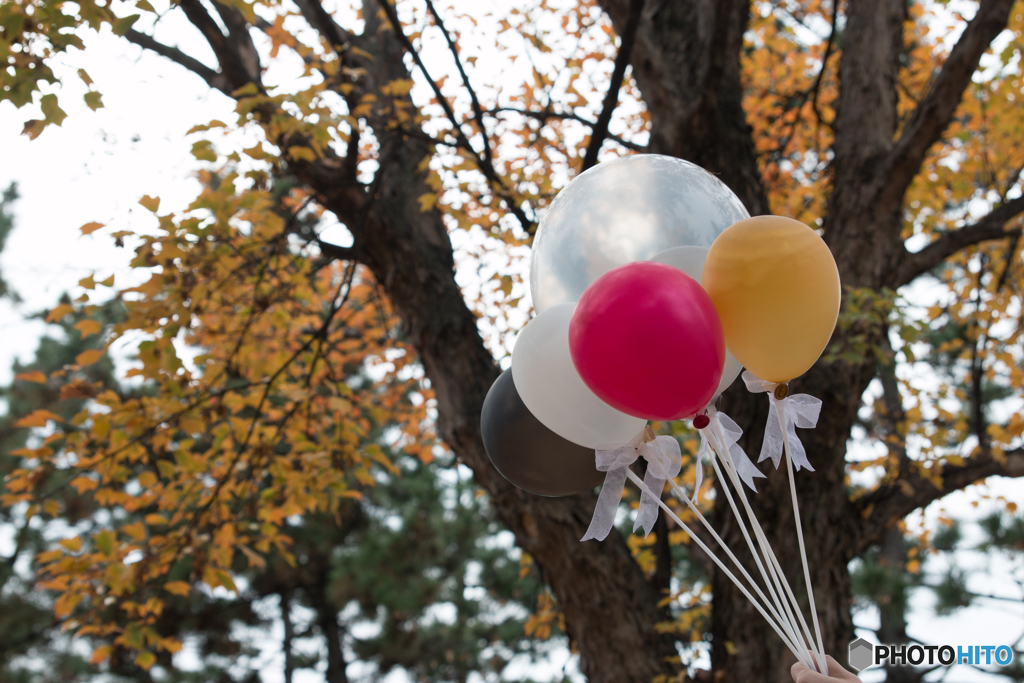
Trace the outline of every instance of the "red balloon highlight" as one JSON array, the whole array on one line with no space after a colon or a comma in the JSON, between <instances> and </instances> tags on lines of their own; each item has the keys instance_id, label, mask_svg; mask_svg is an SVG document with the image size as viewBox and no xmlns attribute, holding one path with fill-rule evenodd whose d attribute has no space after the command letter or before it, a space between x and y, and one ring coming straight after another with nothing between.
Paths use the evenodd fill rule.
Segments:
<instances>
[{"instance_id":1,"label":"red balloon highlight","mask_svg":"<svg viewBox=\"0 0 1024 683\"><path fill-rule=\"evenodd\" d=\"M652 420L674 420L691 416L705 408L715 392L721 379L726 352L722 326L713 304L699 283L674 267L660 263L643 261L626 264L604 274L588 287L575 308L569 328L569 343L572 360L581 378L596 395L613 407L628 414Z\"/></svg>"}]
</instances>

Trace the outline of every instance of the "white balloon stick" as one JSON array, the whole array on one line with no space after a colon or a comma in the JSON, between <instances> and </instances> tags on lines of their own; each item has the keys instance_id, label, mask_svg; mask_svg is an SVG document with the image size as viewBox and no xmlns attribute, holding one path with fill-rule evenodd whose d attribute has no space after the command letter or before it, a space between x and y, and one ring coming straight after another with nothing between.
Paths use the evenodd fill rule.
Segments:
<instances>
[{"instance_id":1,"label":"white balloon stick","mask_svg":"<svg viewBox=\"0 0 1024 683\"><path fill-rule=\"evenodd\" d=\"M794 516L800 553L811 614L817 640L817 653L821 666L820 672L828 671L813 593L805 547L796 489L794 472L785 418L785 409L786 401L777 401L776 407L778 419L783 436L783 441L786 458Z\"/></svg>"},{"instance_id":2,"label":"white balloon stick","mask_svg":"<svg viewBox=\"0 0 1024 683\"><path fill-rule=\"evenodd\" d=\"M742 504L750 521L752 529L764 554L767 561L772 569L772 575L781 583L780 592L788 599L786 612L793 620L795 612L794 628L798 620L803 630L809 649L814 650L815 643L794 594L777 558L750 504L743 486L740 481L730 454L726 450L723 462L739 495ZM716 437L724 443L724 435L719 419L714 419L713 423L717 432ZM813 669L817 668L812 659L808 667ZM721 478L721 474L716 468L716 472ZM822 671L828 671L826 666ZM791 604L792 610L788 609Z\"/></svg>"},{"instance_id":3,"label":"white balloon stick","mask_svg":"<svg viewBox=\"0 0 1024 683\"><path fill-rule=\"evenodd\" d=\"M801 655L790 645L788 640L779 627L769 616L760 604L726 566L688 526L661 500L660 495L653 493L633 471L627 468L627 476L644 492L648 493L657 500L659 505L690 537L716 564L719 568L736 586L773 628L786 645L800 661Z\"/></svg>"},{"instance_id":4,"label":"white balloon stick","mask_svg":"<svg viewBox=\"0 0 1024 683\"><path fill-rule=\"evenodd\" d=\"M738 569L763 602L763 605L780 626L787 632L788 638L784 640L793 652L804 649L798 646L801 642L799 638L795 638L790 625L787 620L783 619L773 607L758 585L750 575L728 546L706 519L697 507L686 497L685 493L674 481L670 481L672 491L681 501L685 503L714 539L725 552L729 558ZM768 584L762 569L762 579Z\"/></svg>"}]
</instances>

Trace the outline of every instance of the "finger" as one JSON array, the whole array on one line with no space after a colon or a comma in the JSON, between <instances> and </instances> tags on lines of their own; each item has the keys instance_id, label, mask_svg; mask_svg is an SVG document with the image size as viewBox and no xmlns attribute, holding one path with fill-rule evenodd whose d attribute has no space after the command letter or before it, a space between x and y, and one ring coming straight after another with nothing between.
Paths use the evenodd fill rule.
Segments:
<instances>
[{"instance_id":1,"label":"finger","mask_svg":"<svg viewBox=\"0 0 1024 683\"><path fill-rule=\"evenodd\" d=\"M859 683L860 679L855 675L843 667L831 656L826 655L829 676L852 683Z\"/></svg>"},{"instance_id":2,"label":"finger","mask_svg":"<svg viewBox=\"0 0 1024 683\"><path fill-rule=\"evenodd\" d=\"M801 663L795 663L791 669L791 674L795 683L834 683L833 679L810 669Z\"/></svg>"}]
</instances>

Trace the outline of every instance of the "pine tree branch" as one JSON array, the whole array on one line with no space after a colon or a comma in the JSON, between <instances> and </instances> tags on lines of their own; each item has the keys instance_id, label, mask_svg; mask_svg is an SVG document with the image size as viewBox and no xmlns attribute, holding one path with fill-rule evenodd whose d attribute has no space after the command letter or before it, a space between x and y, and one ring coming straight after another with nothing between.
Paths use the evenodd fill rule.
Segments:
<instances>
[{"instance_id":1,"label":"pine tree branch","mask_svg":"<svg viewBox=\"0 0 1024 683\"><path fill-rule=\"evenodd\" d=\"M965 248L982 242L996 240L1019 235L1022 228L1006 230L1004 225L1024 212L1024 195L1003 204L975 223L945 234L917 252L906 252L894 274L893 286L898 287L909 283L917 277L933 268L952 255Z\"/></svg>"},{"instance_id":2,"label":"pine tree branch","mask_svg":"<svg viewBox=\"0 0 1024 683\"><path fill-rule=\"evenodd\" d=\"M598 155L607 135L612 115L618 103L618 97L635 41L645 0L630 0L628 19L624 30L620 38L620 46L616 58L611 79L601 112L596 123L593 127L591 137L581 169L582 173L596 164Z\"/></svg>"}]
</instances>

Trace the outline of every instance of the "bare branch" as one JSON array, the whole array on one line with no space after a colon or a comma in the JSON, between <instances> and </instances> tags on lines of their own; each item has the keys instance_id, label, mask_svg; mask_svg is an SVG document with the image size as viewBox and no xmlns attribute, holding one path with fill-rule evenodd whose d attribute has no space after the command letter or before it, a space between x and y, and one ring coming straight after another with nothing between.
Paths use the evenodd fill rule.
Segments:
<instances>
[{"instance_id":1,"label":"bare branch","mask_svg":"<svg viewBox=\"0 0 1024 683\"><path fill-rule=\"evenodd\" d=\"M470 97L476 123L480 131L483 143L483 150L487 165L493 165L493 159L487 132L484 121L483 111L475 91L472 86L465 70L456 45L446 28L432 1L426 0L426 5L441 32L444 36L466 89Z\"/></svg>"},{"instance_id":2,"label":"bare branch","mask_svg":"<svg viewBox=\"0 0 1024 683\"><path fill-rule=\"evenodd\" d=\"M934 267L950 256L967 247L979 243L1020 235L1021 229L1005 230L1005 224L1024 212L1024 195L1003 204L972 225L945 234L919 251L905 254L895 272L893 286L902 286Z\"/></svg>"},{"instance_id":3,"label":"bare branch","mask_svg":"<svg viewBox=\"0 0 1024 683\"><path fill-rule=\"evenodd\" d=\"M506 205L508 209L516 218L524 230L532 234L536 227L535 222L529 219L520 205L511 197L503 179L499 176L490 161L481 157L479 153L473 148L463 131L460 123L447 99L442 93L439 85L430 75L421 57L403 30L392 0L380 0L380 5L386 15L401 46L411 56L430 86L451 124L460 148L473 156L478 168L491 185L493 191Z\"/></svg>"},{"instance_id":4,"label":"bare branch","mask_svg":"<svg viewBox=\"0 0 1024 683\"><path fill-rule=\"evenodd\" d=\"M609 86L600 115L592 130L591 139L586 152L581 171L585 171L596 164L599 152L607 135L612 115L618 103L618 96L635 41L645 0L630 0L629 14L625 28L620 37L620 46L616 58Z\"/></svg>"},{"instance_id":5,"label":"bare branch","mask_svg":"<svg viewBox=\"0 0 1024 683\"><path fill-rule=\"evenodd\" d=\"M128 41L162 56L184 67L199 76L211 87L219 90L229 95L232 89L230 84L224 75L209 67L198 60L186 54L177 48L160 43L150 36L130 28L124 36Z\"/></svg>"},{"instance_id":6,"label":"bare branch","mask_svg":"<svg viewBox=\"0 0 1024 683\"><path fill-rule=\"evenodd\" d=\"M547 119L572 120L591 127L597 126L596 122L592 121L572 112L566 113L553 112L549 110L539 111L533 111L510 107L498 107L484 112L495 117L498 113L507 112L515 113L538 120L543 125ZM607 133L605 139L610 139L628 149L638 152L647 152L650 148L625 139L615 134Z\"/></svg>"},{"instance_id":7,"label":"bare branch","mask_svg":"<svg viewBox=\"0 0 1024 683\"><path fill-rule=\"evenodd\" d=\"M979 64L981 57L993 41L1006 27L1013 0L982 0L974 17L968 24L931 86L911 115L887 161L889 170L886 192L900 199L918 172L930 147L937 142L948 126Z\"/></svg>"},{"instance_id":8,"label":"bare branch","mask_svg":"<svg viewBox=\"0 0 1024 683\"><path fill-rule=\"evenodd\" d=\"M979 454L960 466L948 465L942 468L940 488L914 471L865 495L854 503L855 508L866 520L860 527L860 534L853 552L857 556L871 545L877 542L886 528L914 511L953 492L964 488L989 476L1024 477L1024 448L1005 453L998 461L989 451Z\"/></svg>"}]
</instances>

